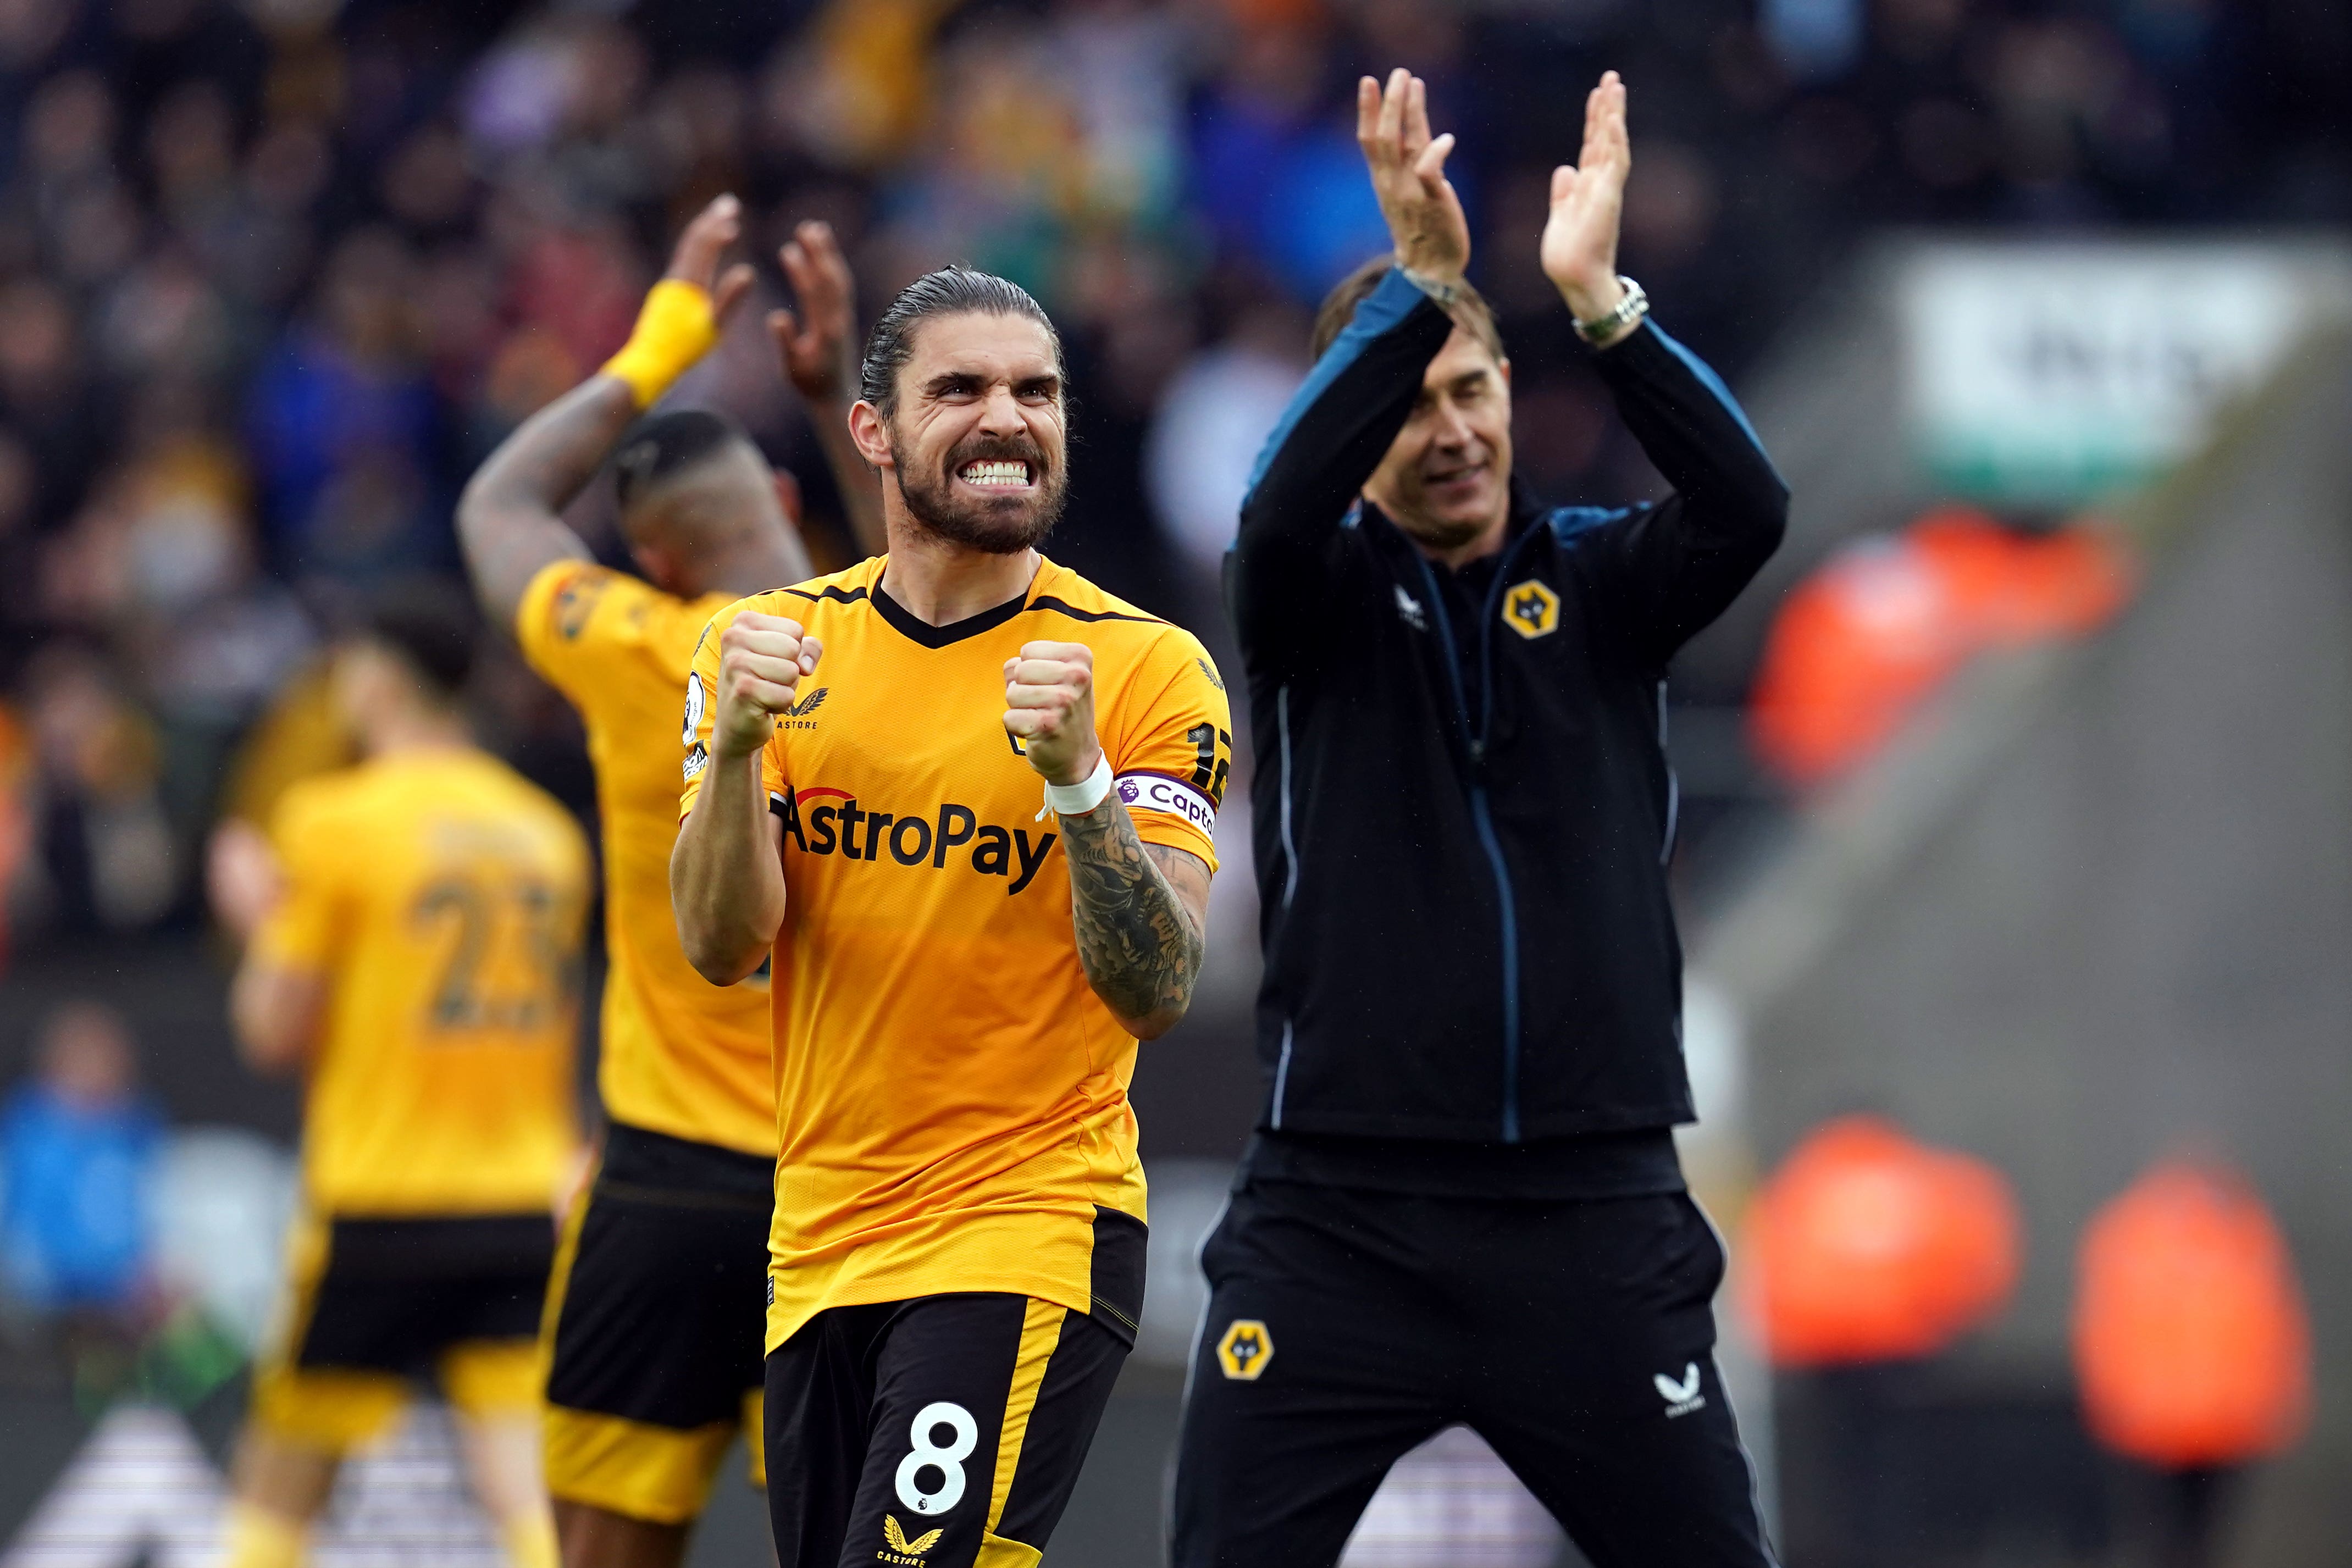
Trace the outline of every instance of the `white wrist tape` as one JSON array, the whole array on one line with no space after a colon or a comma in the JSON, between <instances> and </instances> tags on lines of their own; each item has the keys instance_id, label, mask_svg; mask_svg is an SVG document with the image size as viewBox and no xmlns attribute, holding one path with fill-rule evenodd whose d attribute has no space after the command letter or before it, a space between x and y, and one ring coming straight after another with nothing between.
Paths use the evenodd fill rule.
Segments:
<instances>
[{"instance_id":1,"label":"white wrist tape","mask_svg":"<svg viewBox=\"0 0 2352 1568\"><path fill-rule=\"evenodd\" d=\"M1113 775L1107 753L1098 753L1097 766L1087 778L1076 783L1066 786L1048 783L1045 784L1045 805L1039 815L1040 819L1049 811L1056 815L1083 815L1097 808L1112 789Z\"/></svg>"}]
</instances>

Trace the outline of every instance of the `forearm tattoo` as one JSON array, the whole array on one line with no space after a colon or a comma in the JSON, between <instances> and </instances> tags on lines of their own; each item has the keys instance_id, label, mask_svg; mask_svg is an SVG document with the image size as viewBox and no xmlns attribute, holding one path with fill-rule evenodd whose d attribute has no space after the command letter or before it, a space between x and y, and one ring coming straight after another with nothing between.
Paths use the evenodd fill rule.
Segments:
<instances>
[{"instance_id":1,"label":"forearm tattoo","mask_svg":"<svg viewBox=\"0 0 2352 1568\"><path fill-rule=\"evenodd\" d=\"M1179 890L1180 883L1204 904L1209 869L1199 858L1181 850L1143 843L1126 808L1115 797L1096 811L1060 819L1071 878L1075 928L1083 966L1097 994L1122 1020L1138 1021L1181 1015L1189 1006L1204 952L1204 933Z\"/></svg>"}]
</instances>

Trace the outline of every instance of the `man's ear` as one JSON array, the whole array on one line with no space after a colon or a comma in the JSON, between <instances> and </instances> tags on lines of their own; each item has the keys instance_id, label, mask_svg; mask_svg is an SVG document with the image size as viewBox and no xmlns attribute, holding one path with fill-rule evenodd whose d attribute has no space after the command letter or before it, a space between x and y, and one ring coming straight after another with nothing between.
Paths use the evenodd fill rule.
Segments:
<instances>
[{"instance_id":1,"label":"man's ear","mask_svg":"<svg viewBox=\"0 0 2352 1568\"><path fill-rule=\"evenodd\" d=\"M880 413L869 402L861 399L851 407L848 417L851 435L862 456L868 465L877 469L889 469L895 466L891 453L887 427Z\"/></svg>"},{"instance_id":2,"label":"man's ear","mask_svg":"<svg viewBox=\"0 0 2352 1568\"><path fill-rule=\"evenodd\" d=\"M1507 389L1512 384L1512 361L1507 358L1500 358L1497 361L1500 377Z\"/></svg>"},{"instance_id":3,"label":"man's ear","mask_svg":"<svg viewBox=\"0 0 2352 1568\"><path fill-rule=\"evenodd\" d=\"M628 553L646 581L669 591L675 580L672 575L673 562L667 551L658 545L652 543L631 543Z\"/></svg>"}]
</instances>

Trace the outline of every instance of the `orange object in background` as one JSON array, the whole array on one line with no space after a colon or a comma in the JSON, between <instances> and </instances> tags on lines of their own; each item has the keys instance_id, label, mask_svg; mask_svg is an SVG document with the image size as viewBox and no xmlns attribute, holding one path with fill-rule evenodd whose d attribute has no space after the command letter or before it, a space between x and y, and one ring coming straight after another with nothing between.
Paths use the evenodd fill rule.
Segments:
<instances>
[{"instance_id":1,"label":"orange object in background","mask_svg":"<svg viewBox=\"0 0 2352 1568\"><path fill-rule=\"evenodd\" d=\"M2102 1443L2123 1454L2170 1469L2232 1465L2284 1448L2299 1437L2309 1419L2312 1379L2308 1321L2291 1256L2260 1197L2234 1173L2176 1160L2157 1166L2094 1217L2079 1249L2074 1346L2086 1422Z\"/></svg>"},{"instance_id":2,"label":"orange object in background","mask_svg":"<svg viewBox=\"0 0 2352 1568\"><path fill-rule=\"evenodd\" d=\"M2133 575L2124 545L2103 527L2077 522L2045 536L2020 533L1972 507L1952 506L1928 512L1898 535L1860 540L1839 550L1788 596L1768 638L1749 715L1750 737L1759 757L1773 772L1799 786L1822 783L1862 761L1891 737L1914 709L1965 661L1982 651L2088 633L2113 617L2128 599Z\"/></svg>"},{"instance_id":3,"label":"orange object in background","mask_svg":"<svg viewBox=\"0 0 2352 1568\"><path fill-rule=\"evenodd\" d=\"M1744 1239L1756 1266L1743 1273L1743 1301L1776 1367L1845 1364L1916 1358L1937 1353L2002 1310L2015 1286L2021 1251L2016 1205L2005 1178L1978 1159L1923 1145L1884 1118L1858 1114L1832 1121L1806 1137L1764 1186L1752 1208Z\"/></svg>"},{"instance_id":4,"label":"orange object in background","mask_svg":"<svg viewBox=\"0 0 2352 1568\"><path fill-rule=\"evenodd\" d=\"M30 735L11 706L0 701L0 974L5 974L12 949L8 906L18 872L32 849L35 831L32 820L29 784L33 765L33 746Z\"/></svg>"}]
</instances>

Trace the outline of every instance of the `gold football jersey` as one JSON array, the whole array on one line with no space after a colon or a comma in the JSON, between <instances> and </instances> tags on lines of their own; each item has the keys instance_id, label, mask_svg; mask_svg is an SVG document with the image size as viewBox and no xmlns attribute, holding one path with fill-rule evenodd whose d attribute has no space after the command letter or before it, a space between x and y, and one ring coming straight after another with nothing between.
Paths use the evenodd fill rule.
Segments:
<instances>
[{"instance_id":1,"label":"gold football jersey","mask_svg":"<svg viewBox=\"0 0 2352 1568\"><path fill-rule=\"evenodd\" d=\"M601 1018L600 1095L615 1122L764 1156L775 1152L775 1124L769 1054L769 1001L764 976L730 988L713 988L688 965L677 937L668 886L668 864L677 829L678 698L703 625L730 596L682 601L631 577L581 559L547 566L528 587L517 612L517 637L530 665L569 698L583 717L597 783L604 856L608 967Z\"/></svg>"},{"instance_id":2,"label":"gold football jersey","mask_svg":"<svg viewBox=\"0 0 2352 1568\"><path fill-rule=\"evenodd\" d=\"M559 803L484 752L455 748L392 756L294 785L280 800L272 826L287 893L254 938L261 961L323 976L329 988L323 1032L308 1077L301 1168L306 1203L323 1213L379 1215L507 1213L547 1208L578 1140L572 1075L577 1021L575 984L591 875L585 837Z\"/></svg>"},{"instance_id":3,"label":"gold football jersey","mask_svg":"<svg viewBox=\"0 0 2352 1568\"><path fill-rule=\"evenodd\" d=\"M1055 818L1042 813L1043 783L1003 727L1005 661L1030 641L1083 642L1094 653L1097 732L1140 837L1215 862L1213 825L1231 758L1230 715L1223 685L1196 638L1046 561L1023 598L944 628L922 623L881 591L885 560L740 601L712 617L688 686L687 810L704 773L722 628L744 610L795 619L824 645L823 659L762 754L763 779L780 825L789 905L772 953L778 1166L771 1252L770 1349L824 1308L956 1291L1018 1292L1087 1312L1097 1211L1145 1218L1145 1187L1128 1092L1139 1047L1092 991L1076 947L1069 878Z\"/></svg>"}]
</instances>

